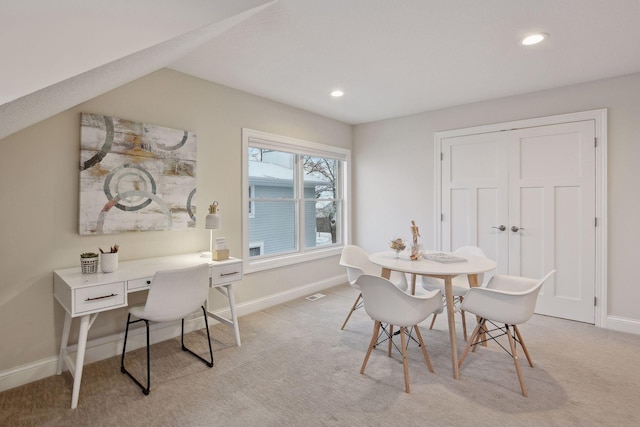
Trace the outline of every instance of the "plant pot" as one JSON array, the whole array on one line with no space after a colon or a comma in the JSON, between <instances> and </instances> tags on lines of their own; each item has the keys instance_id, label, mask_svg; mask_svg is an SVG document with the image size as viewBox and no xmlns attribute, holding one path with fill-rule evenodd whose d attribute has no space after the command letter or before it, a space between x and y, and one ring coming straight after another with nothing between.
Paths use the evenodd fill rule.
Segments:
<instances>
[{"instance_id":1,"label":"plant pot","mask_svg":"<svg viewBox=\"0 0 640 427\"><path fill-rule=\"evenodd\" d=\"M113 253L102 253L100 256L100 263L102 272L106 273L110 273L116 271L118 267L118 253L117 252Z\"/></svg>"},{"instance_id":2,"label":"plant pot","mask_svg":"<svg viewBox=\"0 0 640 427\"><path fill-rule=\"evenodd\" d=\"M82 257L80 258L81 264L81 270L83 274L92 274L97 273L98 267L99 259L96 255L96 257L88 257L84 258Z\"/></svg>"}]
</instances>

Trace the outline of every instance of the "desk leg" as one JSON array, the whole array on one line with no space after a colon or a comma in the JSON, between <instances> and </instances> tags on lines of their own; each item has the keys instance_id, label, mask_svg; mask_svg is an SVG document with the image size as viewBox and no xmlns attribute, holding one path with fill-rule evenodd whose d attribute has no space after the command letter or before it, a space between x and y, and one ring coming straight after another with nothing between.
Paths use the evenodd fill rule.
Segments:
<instances>
[{"instance_id":1,"label":"desk leg","mask_svg":"<svg viewBox=\"0 0 640 427\"><path fill-rule=\"evenodd\" d=\"M240 334L239 329L238 321L236 312L235 301L232 286L231 284L225 286L227 289L228 298L230 307L231 316L233 324L233 328L236 342L237 346L241 346Z\"/></svg>"},{"instance_id":2,"label":"desk leg","mask_svg":"<svg viewBox=\"0 0 640 427\"><path fill-rule=\"evenodd\" d=\"M76 360L74 378L74 383L72 395L71 409L75 409L77 407L82 376L87 339L91 315L85 315L80 318L80 323L78 339Z\"/></svg>"},{"instance_id":3,"label":"desk leg","mask_svg":"<svg viewBox=\"0 0 640 427\"><path fill-rule=\"evenodd\" d=\"M457 350L457 346L455 326L452 281L452 276L445 276L445 296L447 312L448 325L450 340L452 358L453 372L454 379L459 379L458 355Z\"/></svg>"},{"instance_id":4,"label":"desk leg","mask_svg":"<svg viewBox=\"0 0 640 427\"><path fill-rule=\"evenodd\" d=\"M207 302L207 315L219 321L224 324L233 328L236 342L237 346L241 346L240 334L235 304L234 294L233 293L232 284L221 285L226 289L222 290L220 286L215 287L215 289L224 295L228 299L230 310L231 315L231 319L228 319L221 316L210 311L208 307L208 299Z\"/></svg>"},{"instance_id":5,"label":"desk leg","mask_svg":"<svg viewBox=\"0 0 640 427\"><path fill-rule=\"evenodd\" d=\"M61 341L59 358L58 360L57 375L61 375L63 369L64 361L65 356L67 352L68 342L72 320L71 315L67 312L65 312L65 318L62 335Z\"/></svg>"}]
</instances>

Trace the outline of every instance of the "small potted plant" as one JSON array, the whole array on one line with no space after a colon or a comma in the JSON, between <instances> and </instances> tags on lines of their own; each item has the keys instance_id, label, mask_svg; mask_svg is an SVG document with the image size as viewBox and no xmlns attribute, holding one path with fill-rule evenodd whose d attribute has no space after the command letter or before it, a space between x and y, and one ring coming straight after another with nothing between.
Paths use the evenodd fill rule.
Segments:
<instances>
[{"instance_id":1,"label":"small potted plant","mask_svg":"<svg viewBox=\"0 0 640 427\"><path fill-rule=\"evenodd\" d=\"M106 252L99 248L100 254L101 264L101 268L102 272L106 273L110 273L118 269L118 255L119 245L116 244L110 248L109 252Z\"/></svg>"},{"instance_id":2,"label":"small potted plant","mask_svg":"<svg viewBox=\"0 0 640 427\"><path fill-rule=\"evenodd\" d=\"M91 252L85 252L80 254L81 264L81 270L83 274L88 274L97 273L97 270L99 258L97 253Z\"/></svg>"}]
</instances>

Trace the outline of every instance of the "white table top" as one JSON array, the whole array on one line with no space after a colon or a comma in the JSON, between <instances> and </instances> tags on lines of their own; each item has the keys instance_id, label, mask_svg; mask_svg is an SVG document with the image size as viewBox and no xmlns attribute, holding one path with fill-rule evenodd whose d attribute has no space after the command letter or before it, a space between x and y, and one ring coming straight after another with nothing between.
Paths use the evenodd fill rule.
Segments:
<instances>
[{"instance_id":1,"label":"white table top","mask_svg":"<svg viewBox=\"0 0 640 427\"><path fill-rule=\"evenodd\" d=\"M495 269L497 266L496 262L487 258L453 253L450 255L466 259L466 262L446 263L441 263L421 258L415 261L411 260L407 253L402 253L397 259L394 250L392 250L374 253L369 256L370 261L387 269L411 274L445 276L452 276L464 274L476 274L486 272ZM443 251L425 251L425 253L438 253Z\"/></svg>"},{"instance_id":2,"label":"white table top","mask_svg":"<svg viewBox=\"0 0 640 427\"><path fill-rule=\"evenodd\" d=\"M184 254L120 262L117 270L111 273L103 273L99 271L92 274L82 274L80 267L55 270L54 273L60 277L70 288L76 288L86 286L98 285L104 283L110 283L152 277L158 270L183 268L190 267L206 263L210 265L222 265L242 261L233 257L223 261L213 261L209 258L203 258L193 252L192 254Z\"/></svg>"}]
</instances>

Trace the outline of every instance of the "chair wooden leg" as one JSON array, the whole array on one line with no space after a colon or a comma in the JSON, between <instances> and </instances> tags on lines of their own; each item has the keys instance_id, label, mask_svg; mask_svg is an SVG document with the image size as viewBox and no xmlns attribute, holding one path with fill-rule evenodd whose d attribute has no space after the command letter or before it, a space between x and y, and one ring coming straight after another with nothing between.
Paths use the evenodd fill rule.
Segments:
<instances>
[{"instance_id":1,"label":"chair wooden leg","mask_svg":"<svg viewBox=\"0 0 640 427\"><path fill-rule=\"evenodd\" d=\"M373 329L373 333L365 358L361 367L360 373L363 374L372 350L377 340L380 328L380 323L379 321L375 321Z\"/></svg>"},{"instance_id":2,"label":"chair wooden leg","mask_svg":"<svg viewBox=\"0 0 640 427\"><path fill-rule=\"evenodd\" d=\"M406 327L400 327L400 331L402 350L403 365L404 369L405 385L405 389L406 393L410 393L409 377L408 368L408 363L406 353L406 342L405 333L407 333Z\"/></svg>"},{"instance_id":3,"label":"chair wooden leg","mask_svg":"<svg viewBox=\"0 0 640 427\"><path fill-rule=\"evenodd\" d=\"M530 366L530 367L534 367L532 360L523 340L517 325L513 325L514 330L527 359Z\"/></svg>"},{"instance_id":4,"label":"chair wooden leg","mask_svg":"<svg viewBox=\"0 0 640 427\"><path fill-rule=\"evenodd\" d=\"M463 337L466 342L467 340L467 332L466 319L465 312L464 310L460 310L462 324L463 332ZM461 296L459 298L459 304L463 304L462 303L465 297Z\"/></svg>"},{"instance_id":5,"label":"chair wooden leg","mask_svg":"<svg viewBox=\"0 0 640 427\"><path fill-rule=\"evenodd\" d=\"M391 357L392 353L392 349L393 341L392 343L394 333L393 330L393 325L389 325L389 329L388 348L388 357Z\"/></svg>"},{"instance_id":6,"label":"chair wooden leg","mask_svg":"<svg viewBox=\"0 0 640 427\"><path fill-rule=\"evenodd\" d=\"M431 363L427 350L420 332L418 326L414 324L414 331L416 332L416 336L417 336L426 362L429 370L430 372L434 373L434 370Z\"/></svg>"},{"instance_id":7,"label":"chair wooden leg","mask_svg":"<svg viewBox=\"0 0 640 427\"><path fill-rule=\"evenodd\" d=\"M433 329L434 324L437 316L437 313L434 313L432 319L431 323L429 328L430 330Z\"/></svg>"},{"instance_id":8,"label":"chair wooden leg","mask_svg":"<svg viewBox=\"0 0 640 427\"><path fill-rule=\"evenodd\" d=\"M527 397L528 396L526 388L522 374L518 356L517 356L514 337L513 337L508 325L504 325L507 331L507 335L509 342L516 370L519 380L523 396Z\"/></svg>"},{"instance_id":9,"label":"chair wooden leg","mask_svg":"<svg viewBox=\"0 0 640 427\"><path fill-rule=\"evenodd\" d=\"M463 337L466 342L467 340L467 330L466 321L465 312L461 310L461 316L463 333Z\"/></svg>"},{"instance_id":10,"label":"chair wooden leg","mask_svg":"<svg viewBox=\"0 0 640 427\"><path fill-rule=\"evenodd\" d=\"M458 361L458 367L462 367L461 366L469 351L474 342L477 338L479 335L480 330L482 323L478 323L474 329L471 336L469 340L467 340L467 344L463 352Z\"/></svg>"},{"instance_id":11,"label":"chair wooden leg","mask_svg":"<svg viewBox=\"0 0 640 427\"><path fill-rule=\"evenodd\" d=\"M485 327L486 323L486 319L479 318L478 323L479 328L480 326L479 332L476 336L475 340L471 338L472 344L476 344L482 342L482 346L487 346L486 339L486 331ZM477 348L477 345L474 345L472 351L473 352L475 352Z\"/></svg>"},{"instance_id":12,"label":"chair wooden leg","mask_svg":"<svg viewBox=\"0 0 640 427\"><path fill-rule=\"evenodd\" d=\"M342 331L346 326L346 325L350 318L352 314L356 309L357 306L362 296L361 292L356 299L355 303L354 303L349 312L341 328Z\"/></svg>"}]
</instances>

